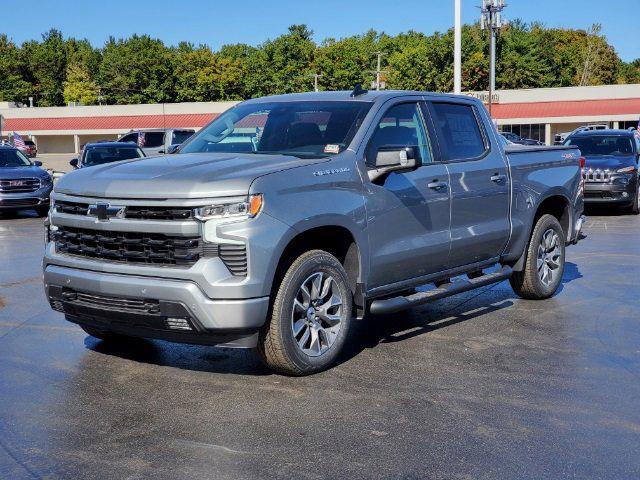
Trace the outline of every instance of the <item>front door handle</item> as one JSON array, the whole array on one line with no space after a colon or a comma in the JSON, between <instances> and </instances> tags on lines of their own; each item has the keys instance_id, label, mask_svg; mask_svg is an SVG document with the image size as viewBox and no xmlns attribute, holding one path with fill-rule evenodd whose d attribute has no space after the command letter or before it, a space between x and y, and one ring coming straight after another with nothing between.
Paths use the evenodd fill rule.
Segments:
<instances>
[{"instance_id":1,"label":"front door handle","mask_svg":"<svg viewBox=\"0 0 640 480\"><path fill-rule=\"evenodd\" d=\"M437 180L434 180L434 181L428 184L428 188L438 191L441 190L446 189L448 185L446 182L441 182Z\"/></svg>"},{"instance_id":2,"label":"front door handle","mask_svg":"<svg viewBox=\"0 0 640 480\"><path fill-rule=\"evenodd\" d=\"M506 175L496 173L490 178L492 182L497 183L504 183L506 180Z\"/></svg>"}]
</instances>

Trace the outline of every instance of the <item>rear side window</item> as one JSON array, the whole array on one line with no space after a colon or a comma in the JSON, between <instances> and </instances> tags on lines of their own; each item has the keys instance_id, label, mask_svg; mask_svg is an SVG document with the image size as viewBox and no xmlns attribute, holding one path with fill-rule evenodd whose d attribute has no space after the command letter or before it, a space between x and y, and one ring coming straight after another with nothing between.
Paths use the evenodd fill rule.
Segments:
<instances>
[{"instance_id":1,"label":"rear side window","mask_svg":"<svg viewBox=\"0 0 640 480\"><path fill-rule=\"evenodd\" d=\"M141 145L139 141L138 144L142 147L147 148L151 148L160 147L164 145L164 132L144 132L143 135L144 140Z\"/></svg>"},{"instance_id":2,"label":"rear side window","mask_svg":"<svg viewBox=\"0 0 640 480\"><path fill-rule=\"evenodd\" d=\"M192 130L175 130L177 131L173 131L172 145L181 144L193 135L194 131Z\"/></svg>"},{"instance_id":3,"label":"rear side window","mask_svg":"<svg viewBox=\"0 0 640 480\"><path fill-rule=\"evenodd\" d=\"M444 161L472 159L482 156L487 149L479 124L472 106L461 104L443 103L433 102L431 105L433 117L441 149L442 159Z\"/></svg>"}]
</instances>

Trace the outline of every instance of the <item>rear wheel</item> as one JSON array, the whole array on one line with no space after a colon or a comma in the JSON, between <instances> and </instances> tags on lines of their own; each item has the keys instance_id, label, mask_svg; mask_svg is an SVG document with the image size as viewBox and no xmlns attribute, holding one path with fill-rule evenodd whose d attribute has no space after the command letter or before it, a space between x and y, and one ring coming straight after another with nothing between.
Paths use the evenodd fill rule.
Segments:
<instances>
[{"instance_id":1,"label":"rear wheel","mask_svg":"<svg viewBox=\"0 0 640 480\"><path fill-rule=\"evenodd\" d=\"M640 212L640 178L638 181L638 189L636 189L636 193L632 203L630 207L628 208L628 212L633 215L638 215Z\"/></svg>"},{"instance_id":2,"label":"rear wheel","mask_svg":"<svg viewBox=\"0 0 640 480\"><path fill-rule=\"evenodd\" d=\"M549 214L541 216L534 228L527 249L523 271L514 272L510 280L511 285L516 293L523 298L537 300L549 298L556 292L562 280L565 262L565 234L557 219Z\"/></svg>"},{"instance_id":3,"label":"rear wheel","mask_svg":"<svg viewBox=\"0 0 640 480\"><path fill-rule=\"evenodd\" d=\"M260 332L258 350L265 364L270 368L284 374L300 376L322 371L330 366L337 358L346 340L350 326L352 307L352 296L346 272L337 258L323 250L313 250L302 254L291 265L282 279L272 306L270 318Z\"/></svg>"}]
</instances>

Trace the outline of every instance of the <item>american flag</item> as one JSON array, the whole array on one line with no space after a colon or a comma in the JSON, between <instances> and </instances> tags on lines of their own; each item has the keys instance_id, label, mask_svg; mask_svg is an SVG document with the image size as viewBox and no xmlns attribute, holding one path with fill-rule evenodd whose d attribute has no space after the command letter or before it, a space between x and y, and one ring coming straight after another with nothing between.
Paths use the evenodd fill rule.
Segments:
<instances>
[{"instance_id":1,"label":"american flag","mask_svg":"<svg viewBox=\"0 0 640 480\"><path fill-rule=\"evenodd\" d=\"M145 146L145 135L143 132L139 132L138 134L137 145L142 148Z\"/></svg>"},{"instance_id":2,"label":"american flag","mask_svg":"<svg viewBox=\"0 0 640 480\"><path fill-rule=\"evenodd\" d=\"M22 150L26 150L27 148L25 143L21 136L17 133L13 131L13 143L14 147L19 149Z\"/></svg>"}]
</instances>

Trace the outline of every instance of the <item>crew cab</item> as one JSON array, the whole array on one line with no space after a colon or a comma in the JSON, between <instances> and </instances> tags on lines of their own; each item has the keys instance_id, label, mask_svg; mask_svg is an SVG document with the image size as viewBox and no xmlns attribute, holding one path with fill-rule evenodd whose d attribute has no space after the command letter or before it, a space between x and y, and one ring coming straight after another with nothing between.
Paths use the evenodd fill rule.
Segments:
<instances>
[{"instance_id":1,"label":"crew cab","mask_svg":"<svg viewBox=\"0 0 640 480\"><path fill-rule=\"evenodd\" d=\"M282 95L245 101L226 111L182 145L178 154L80 169L64 176L54 187L43 266L45 290L51 306L94 336L110 342L128 336L234 347L256 347L268 367L289 375L305 375L327 368L336 360L349 336L354 321L366 321L367 315L389 314L476 288L509 279L516 293L525 298L543 300L555 294L562 280L566 246L578 241L583 220L583 200L580 151L574 147L508 146L499 137L482 103L470 97L406 91L368 92L358 88L352 92L328 92Z\"/></svg>"}]
</instances>

